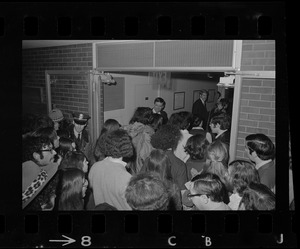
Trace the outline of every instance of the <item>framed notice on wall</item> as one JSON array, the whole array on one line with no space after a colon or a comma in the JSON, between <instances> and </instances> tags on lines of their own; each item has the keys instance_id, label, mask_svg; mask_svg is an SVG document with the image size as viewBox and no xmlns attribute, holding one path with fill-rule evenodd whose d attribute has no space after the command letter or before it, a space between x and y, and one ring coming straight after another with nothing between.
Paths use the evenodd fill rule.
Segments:
<instances>
[{"instance_id":1,"label":"framed notice on wall","mask_svg":"<svg viewBox=\"0 0 300 249\"><path fill-rule=\"evenodd\" d=\"M175 92L174 95L173 106L173 110L183 109L185 106L185 92Z\"/></svg>"}]
</instances>

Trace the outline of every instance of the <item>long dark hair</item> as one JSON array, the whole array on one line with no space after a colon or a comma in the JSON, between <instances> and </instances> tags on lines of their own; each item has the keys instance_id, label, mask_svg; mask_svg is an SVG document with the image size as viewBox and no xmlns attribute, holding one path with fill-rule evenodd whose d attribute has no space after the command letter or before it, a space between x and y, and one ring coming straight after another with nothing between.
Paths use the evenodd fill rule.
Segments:
<instances>
[{"instance_id":1,"label":"long dark hair","mask_svg":"<svg viewBox=\"0 0 300 249\"><path fill-rule=\"evenodd\" d=\"M57 190L58 198L58 209L59 211L64 210L72 211L73 210L83 210L84 208L84 203L82 191L85 178L85 176L84 172L78 169L74 168L67 169L60 172L60 177Z\"/></svg>"},{"instance_id":2,"label":"long dark hair","mask_svg":"<svg viewBox=\"0 0 300 249\"><path fill-rule=\"evenodd\" d=\"M146 158L143 166L141 171L146 172L157 172L160 176L162 180L172 180L171 169L171 163L168 157L164 151L160 149L155 149L151 151L150 155Z\"/></svg>"}]
</instances>

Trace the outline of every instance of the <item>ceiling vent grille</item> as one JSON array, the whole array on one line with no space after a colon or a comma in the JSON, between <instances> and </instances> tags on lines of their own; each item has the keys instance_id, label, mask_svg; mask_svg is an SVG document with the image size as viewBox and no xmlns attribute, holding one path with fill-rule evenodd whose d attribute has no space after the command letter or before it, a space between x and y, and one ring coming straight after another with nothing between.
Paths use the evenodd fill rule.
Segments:
<instances>
[{"instance_id":1,"label":"ceiling vent grille","mask_svg":"<svg viewBox=\"0 0 300 249\"><path fill-rule=\"evenodd\" d=\"M96 63L97 68L125 68L148 67L153 67L154 63L154 58L153 60L154 52L154 42L142 42L138 43L126 43L120 44L122 43L112 44L105 44L97 45L96 49L97 57L97 65Z\"/></svg>"},{"instance_id":2,"label":"ceiling vent grille","mask_svg":"<svg viewBox=\"0 0 300 249\"><path fill-rule=\"evenodd\" d=\"M174 40L170 41L147 41L122 42L111 44L96 44L97 61L96 65L98 69L105 70L121 69L128 70L143 69L144 71L149 70L156 70L170 68L178 69L199 68L224 68L233 67L234 41L230 40Z\"/></svg>"},{"instance_id":3,"label":"ceiling vent grille","mask_svg":"<svg viewBox=\"0 0 300 249\"><path fill-rule=\"evenodd\" d=\"M233 41L228 41L224 40L216 41L205 40L199 41L187 40L189 41L168 41L156 42L155 49L155 66L158 67L225 67L232 66L233 46Z\"/></svg>"}]
</instances>

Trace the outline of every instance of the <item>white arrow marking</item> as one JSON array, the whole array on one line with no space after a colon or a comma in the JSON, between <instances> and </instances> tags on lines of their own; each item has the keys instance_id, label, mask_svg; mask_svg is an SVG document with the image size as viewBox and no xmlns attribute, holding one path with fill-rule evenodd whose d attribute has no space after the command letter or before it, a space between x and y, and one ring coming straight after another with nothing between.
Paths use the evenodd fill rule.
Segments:
<instances>
[{"instance_id":1,"label":"white arrow marking","mask_svg":"<svg viewBox=\"0 0 300 249\"><path fill-rule=\"evenodd\" d=\"M64 235L61 235L67 239L68 240L49 240L49 242L67 242L61 246L64 246L75 242L77 240L75 240Z\"/></svg>"}]
</instances>

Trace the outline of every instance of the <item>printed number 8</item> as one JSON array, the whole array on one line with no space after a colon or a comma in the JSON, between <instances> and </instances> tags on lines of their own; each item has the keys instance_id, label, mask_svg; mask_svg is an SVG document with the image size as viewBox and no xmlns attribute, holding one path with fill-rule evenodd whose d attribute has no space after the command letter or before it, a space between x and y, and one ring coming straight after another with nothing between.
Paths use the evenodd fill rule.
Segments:
<instances>
[{"instance_id":1,"label":"printed number 8","mask_svg":"<svg viewBox=\"0 0 300 249\"><path fill-rule=\"evenodd\" d=\"M84 246L90 246L91 244L91 237L89 236L83 236L81 241L81 245Z\"/></svg>"}]
</instances>

